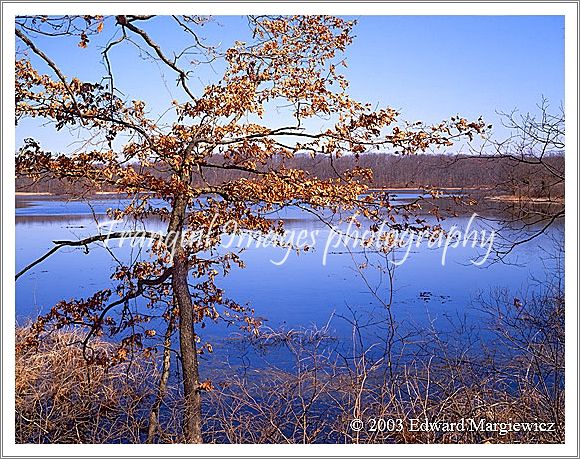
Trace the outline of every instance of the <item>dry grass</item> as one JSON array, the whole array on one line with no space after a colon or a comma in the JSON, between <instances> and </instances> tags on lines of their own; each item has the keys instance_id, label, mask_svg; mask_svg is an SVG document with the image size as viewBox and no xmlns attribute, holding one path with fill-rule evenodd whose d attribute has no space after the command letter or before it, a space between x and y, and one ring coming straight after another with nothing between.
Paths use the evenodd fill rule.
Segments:
<instances>
[{"instance_id":1,"label":"dry grass","mask_svg":"<svg viewBox=\"0 0 580 459\"><path fill-rule=\"evenodd\" d=\"M249 371L226 377L210 395L207 434L208 440L219 442L249 443L560 443L564 441L565 422L564 407L564 298L559 286L547 286L544 294L522 299L518 307L513 307L513 297L504 291L497 292L482 308L489 317L489 335L484 350L478 345L470 349L468 336L458 338L455 343L435 330L425 332L396 359L373 351L373 344L361 344L349 359L332 352L332 343L325 343L325 334L308 331L274 332L262 338L262 350L272 345L285 346L294 357L292 368L287 370L271 367L256 373ZM479 424L483 419L486 428L444 432L411 430L413 418L419 422L456 423L462 419L471 427L470 419ZM510 431L509 423L542 423L552 431ZM380 429L378 419L400 421L401 429ZM366 425L362 431L356 433L349 425L353 418L363 419ZM360 331L355 324L353 331L354 341L362 343ZM373 418L377 423L373 431Z\"/></svg>"},{"instance_id":2,"label":"dry grass","mask_svg":"<svg viewBox=\"0 0 580 459\"><path fill-rule=\"evenodd\" d=\"M374 352L379 347L363 343L358 329L353 329L357 351L349 358L336 352L335 343L325 330L272 331L251 344L267 354L272 347L283 346L293 358L292 364L284 367L249 368L223 371L213 379L215 388L204 397L204 441L215 443L558 443L564 441L564 303L562 291L556 288L540 296L522 299L517 308L507 292L499 292L481 307L489 316L490 330L498 341L488 340L489 349L472 352L459 339L455 345L434 330L425 333L423 344L407 348L402 358ZM22 443L145 443L160 374L158 362L141 358L109 368L87 364L75 343L82 335L75 331L59 331L51 334L36 348L19 346L16 356L16 441ZM554 423L554 432L525 431L502 433L498 431L437 432L410 431L411 420L438 422L456 422L463 418L492 423L535 422ZM154 442L180 443L181 395L174 384L164 395ZM403 429L370 430L372 418L401 420ZM352 431L349 421L358 417L368 423L361 432ZM111 344L96 340L92 345L97 352L114 352ZM17 343L25 343L29 329L17 329Z\"/></svg>"},{"instance_id":3,"label":"dry grass","mask_svg":"<svg viewBox=\"0 0 580 459\"><path fill-rule=\"evenodd\" d=\"M39 348L19 347L19 343L25 342L29 329L19 327L16 332L17 349L16 358L16 442L21 443L91 443L142 442L148 412L146 408L155 390L156 368L152 362L140 359L110 368L96 365L87 365L78 346L71 344L79 341L82 335L77 331L56 331L42 341ZM112 353L113 346L103 341L94 341L92 347L99 352Z\"/></svg>"}]
</instances>

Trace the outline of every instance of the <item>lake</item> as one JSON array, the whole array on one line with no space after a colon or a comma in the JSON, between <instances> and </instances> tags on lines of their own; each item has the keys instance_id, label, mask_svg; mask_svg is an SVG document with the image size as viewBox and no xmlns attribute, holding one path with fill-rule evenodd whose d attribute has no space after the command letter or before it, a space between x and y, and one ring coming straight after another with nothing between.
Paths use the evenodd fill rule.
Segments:
<instances>
[{"instance_id":1,"label":"lake","mask_svg":"<svg viewBox=\"0 0 580 459\"><path fill-rule=\"evenodd\" d=\"M256 316L262 318L266 327L287 329L329 326L334 336L346 342L351 339L352 325L344 317L352 319L354 313L361 323L370 324L385 310L368 288L380 285L378 293L387 299L389 291L388 284L375 268L363 269L366 280L362 278L357 268L364 260L372 264L380 259L372 253L367 260L361 253L337 242L337 235L313 215L300 210L290 210L274 217L284 219L286 230L316 234L316 244L313 250L299 253L286 251L279 247L249 247L240 254L246 265L244 269L234 268L229 275L219 280L218 285L224 288L228 297L254 308ZM478 267L469 260L477 260L486 250L466 244L454 248L415 246L406 254L406 248L398 249L398 261L406 257L405 262L395 267L392 311L397 322L404 328L421 330L431 326L446 331L456 319L478 326L481 318L475 300L478 296L500 288L508 289L516 297L522 297L540 288L541 282L554 267L546 254L563 232L563 224L558 224L544 234L517 248L504 263L484 263ZM16 283L16 320L21 323L47 312L58 300L89 296L98 289L115 286L110 279L114 265L110 254L106 249L95 244L87 255L82 248L64 248L22 276ZM119 202L114 199L97 199L89 207L86 203L42 196L17 197L16 222L16 272L51 249L53 240L76 239L95 234L96 224L93 215L101 215ZM237 333L236 327L210 324L203 331L203 339L212 341L216 355L228 359L229 351L228 339ZM490 223L470 219L471 215L463 215L444 220L443 228L490 230ZM116 247L112 244L112 251L121 259L138 256L138 248ZM407 193L401 200L414 198L417 194ZM149 229L162 229L157 223L151 222ZM374 333L381 333L379 326Z\"/></svg>"}]
</instances>

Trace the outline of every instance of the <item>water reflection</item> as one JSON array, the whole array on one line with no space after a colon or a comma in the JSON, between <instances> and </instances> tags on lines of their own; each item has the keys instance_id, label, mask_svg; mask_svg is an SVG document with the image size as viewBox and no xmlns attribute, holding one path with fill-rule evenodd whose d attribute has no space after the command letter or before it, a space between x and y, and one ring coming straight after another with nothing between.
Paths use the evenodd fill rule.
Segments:
<instances>
[{"instance_id":1,"label":"water reflection","mask_svg":"<svg viewBox=\"0 0 580 459\"><path fill-rule=\"evenodd\" d=\"M357 272L356 265L369 260L347 250L334 250L329 253L326 266L322 265L322 247L318 246L306 253L289 252L286 262L279 266L273 263L283 258L285 251L276 247L250 247L240 252L247 268L234 270L219 282L230 297L243 304L251 304L258 316L264 317L271 326L307 326L311 324L323 325L333 313L345 313L351 307L371 311L379 305ZM421 324L434 319L444 322L446 317L467 311L478 291L498 286L514 290L534 288L534 279L541 279L546 267L536 261L540 248L550 241L548 233L519 248L512 256L520 265L496 264L481 269L470 264L469 259L477 255L477 249L469 246L448 251L446 265L441 267L441 249L418 247L411 251L408 261L396 269L395 312L399 320ZM110 278L115 265L110 253L100 244L93 244L88 255L82 249L64 248L22 277L16 284L17 316L21 321L47 311L59 300L89 295L95 290L113 286ZM62 209L80 210L76 204L53 200L40 206L27 208L27 213L16 216L16 260L17 271L53 247L53 240L76 239L95 234L96 224L92 216L75 213L67 214ZM321 246L331 230L311 215L289 210L284 216L286 230L317 230ZM121 260L133 260L146 254L131 246L117 247L112 243L112 252ZM444 225L466 226L468 220L467 215L445 220ZM381 282L379 273L368 270L366 281L374 285ZM166 224L150 221L147 228L153 231L162 230ZM227 330L213 326L211 332L222 336ZM58 210L52 215L45 214L51 207ZM551 230L557 232L563 229L561 225ZM349 333L346 324L340 332ZM476 313L471 311L472 318L476 321ZM42 214L36 216L34 208ZM110 201L99 205L111 205Z\"/></svg>"},{"instance_id":2,"label":"water reflection","mask_svg":"<svg viewBox=\"0 0 580 459\"><path fill-rule=\"evenodd\" d=\"M382 273L375 269L364 269L365 280L361 277L357 266L381 261L378 255L356 253L343 247L332 248L323 266L323 246L331 230L313 215L297 209L286 209L282 212L270 215L272 219L282 218L288 231L317 231L318 245L308 252L289 252L283 264L275 265L287 255L282 248L248 246L239 252L246 265L245 269L234 268L228 276L219 279L218 286L224 288L227 296L254 309L256 316L263 318L265 326L278 329L321 327L330 322L330 332L338 338L337 346L349 348L352 335L352 323L340 317L352 318L352 312L357 314L359 323L369 324L363 330L371 336L371 342L379 341L388 333L384 323L385 309L369 289L369 284L384 298L390 291ZM450 332L458 320L469 328L469 339L476 340L476 334L486 333L481 328L481 314L474 306L474 297L493 288L504 288L512 292L523 291L529 293L536 291L547 270L553 269L550 258L545 256L553 237L563 234L563 223L557 223L554 227L529 243L518 247L507 260L518 264L497 263L479 268L468 262L479 254L478 249L468 245L447 251L445 267L441 265L441 248L413 247L407 261L395 270L395 285L392 310L400 334L435 327L442 333ZM24 323L50 310L59 300L90 296L97 290L115 287L111 277L115 267L115 258L125 263L147 256L147 252L126 244L121 248L111 243L108 250L102 243L91 245L88 255L83 248L63 248L20 278L16 284L16 315L18 323ZM53 240L78 239L95 234L97 229L95 218L82 203L65 202L54 199L34 199L25 207L18 208L16 218L16 271L53 248ZM240 365L242 359L251 358L254 368L266 363L259 353L231 344L239 330L221 323L207 326L202 337L212 343L214 351L211 357L214 370L221 365ZM281 348L269 352L268 359L282 367L292 365L292 356ZM471 215L461 214L443 221L443 226L465 228ZM147 222L147 230L163 231L167 223L152 219ZM111 200L102 200L94 209L103 211L115 205ZM146 327L158 327L162 331L160 322L155 320ZM100 221L108 219L101 214Z\"/></svg>"}]
</instances>

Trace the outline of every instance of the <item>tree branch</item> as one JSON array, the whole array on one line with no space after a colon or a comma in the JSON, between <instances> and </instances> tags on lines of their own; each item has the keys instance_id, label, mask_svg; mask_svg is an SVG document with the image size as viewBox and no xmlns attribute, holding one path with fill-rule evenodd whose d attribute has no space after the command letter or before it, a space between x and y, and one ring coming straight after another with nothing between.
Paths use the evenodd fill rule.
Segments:
<instances>
[{"instance_id":1,"label":"tree branch","mask_svg":"<svg viewBox=\"0 0 580 459\"><path fill-rule=\"evenodd\" d=\"M16 280L29 270L43 261L63 247L82 247L94 242L104 241L110 239L117 239L134 236L145 237L155 239L161 239L162 237L157 233L145 231L131 233L123 232L118 232L93 236L83 239L75 241L61 240L56 240L52 242L57 245L36 260L28 265L15 275L15 280Z\"/></svg>"},{"instance_id":2,"label":"tree branch","mask_svg":"<svg viewBox=\"0 0 580 459\"><path fill-rule=\"evenodd\" d=\"M132 31L142 37L145 42L154 50L157 55L165 64L178 73L180 82L183 88L190 98L195 101L196 98L187 86L186 81L187 75L185 71L181 69L164 54L160 46L152 40L148 34L143 30L137 27L128 20L126 16L117 16L117 22L122 26Z\"/></svg>"},{"instance_id":3,"label":"tree branch","mask_svg":"<svg viewBox=\"0 0 580 459\"><path fill-rule=\"evenodd\" d=\"M65 87L67 91L78 114L80 115L81 113L74 95L64 76L54 61L53 61L28 38L23 32L16 28L15 31L16 34L32 51L45 61L54 72L61 81ZM85 123L81 115L81 124Z\"/></svg>"}]
</instances>

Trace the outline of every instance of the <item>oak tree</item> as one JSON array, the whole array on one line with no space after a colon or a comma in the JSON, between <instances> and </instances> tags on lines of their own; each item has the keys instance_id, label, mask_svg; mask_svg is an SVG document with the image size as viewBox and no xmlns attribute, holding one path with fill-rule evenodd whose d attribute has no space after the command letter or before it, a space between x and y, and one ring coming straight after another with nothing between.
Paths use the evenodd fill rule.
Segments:
<instances>
[{"instance_id":1,"label":"oak tree","mask_svg":"<svg viewBox=\"0 0 580 459\"><path fill-rule=\"evenodd\" d=\"M60 302L33 324L35 333L25 345L32 345L51 329L73 326L87 329L82 344L87 361L110 366L130 358L132 351L152 352L156 330L144 330L153 317L162 317L166 322L164 365L168 365L170 338L177 329L184 398L183 433L185 442L202 442L201 398L203 391L211 389L211 382L200 379L199 354L212 348L201 341L200 331L208 321L225 320L255 333L260 324L250 309L227 297L216 280L244 262L236 250L220 250L221 237L232 232L284 235L284 223L269 216L286 207L298 207L328 222L337 215L379 223L387 220L392 227L420 227L426 224L409 218L415 208L390 202L388 194L369 189L373 171L356 166L325 179L287 165L294 156L306 153L329 163L346 154L356 159L364 151L394 151L404 154L423 152L433 147L448 147L457 139L480 134L487 128L481 119L472 122L458 116L433 125L401 122L395 108L376 108L349 96L349 83L339 70L347 65L344 53L351 41L354 22L333 16L248 16L249 34L227 47L216 47L203 38L202 30L211 18L196 16L159 17L136 15L111 16L23 16L16 18L16 123L30 116L51 123L58 130L74 130L89 141L72 154L43 150L41 135L26 140L16 155L17 174L38 180L48 177L75 184L76 193L85 196L104 188L126 194L129 204L109 211L112 218L146 222L153 217L165 225L164 234L142 230L138 236L152 239L148 256L132 263L121 263L114 272L115 288L102 290L87 298ZM114 61L114 50L122 47L135 60L145 55L154 73L160 68L175 76L179 97L166 103L173 117L170 122L160 122L146 100L133 100L125 96L131 88L118 88L115 70L124 64ZM97 38L106 44L95 55L95 78L89 81L64 73L59 62L41 45L54 42L53 47L79 46L89 52ZM61 248L73 246L89 249L91 244L127 235L113 232L73 241L55 241L54 249L23 269L16 278ZM115 336L118 347L114 357L106 358L90 347L92 337ZM201 88L191 83L201 68L212 65L219 70L214 82ZM167 30L181 34L182 51L168 50L159 41ZM211 180L216 169L237 172L226 181ZM152 413L149 440L154 441L156 413ZM289 116L276 116L282 108Z\"/></svg>"}]
</instances>

